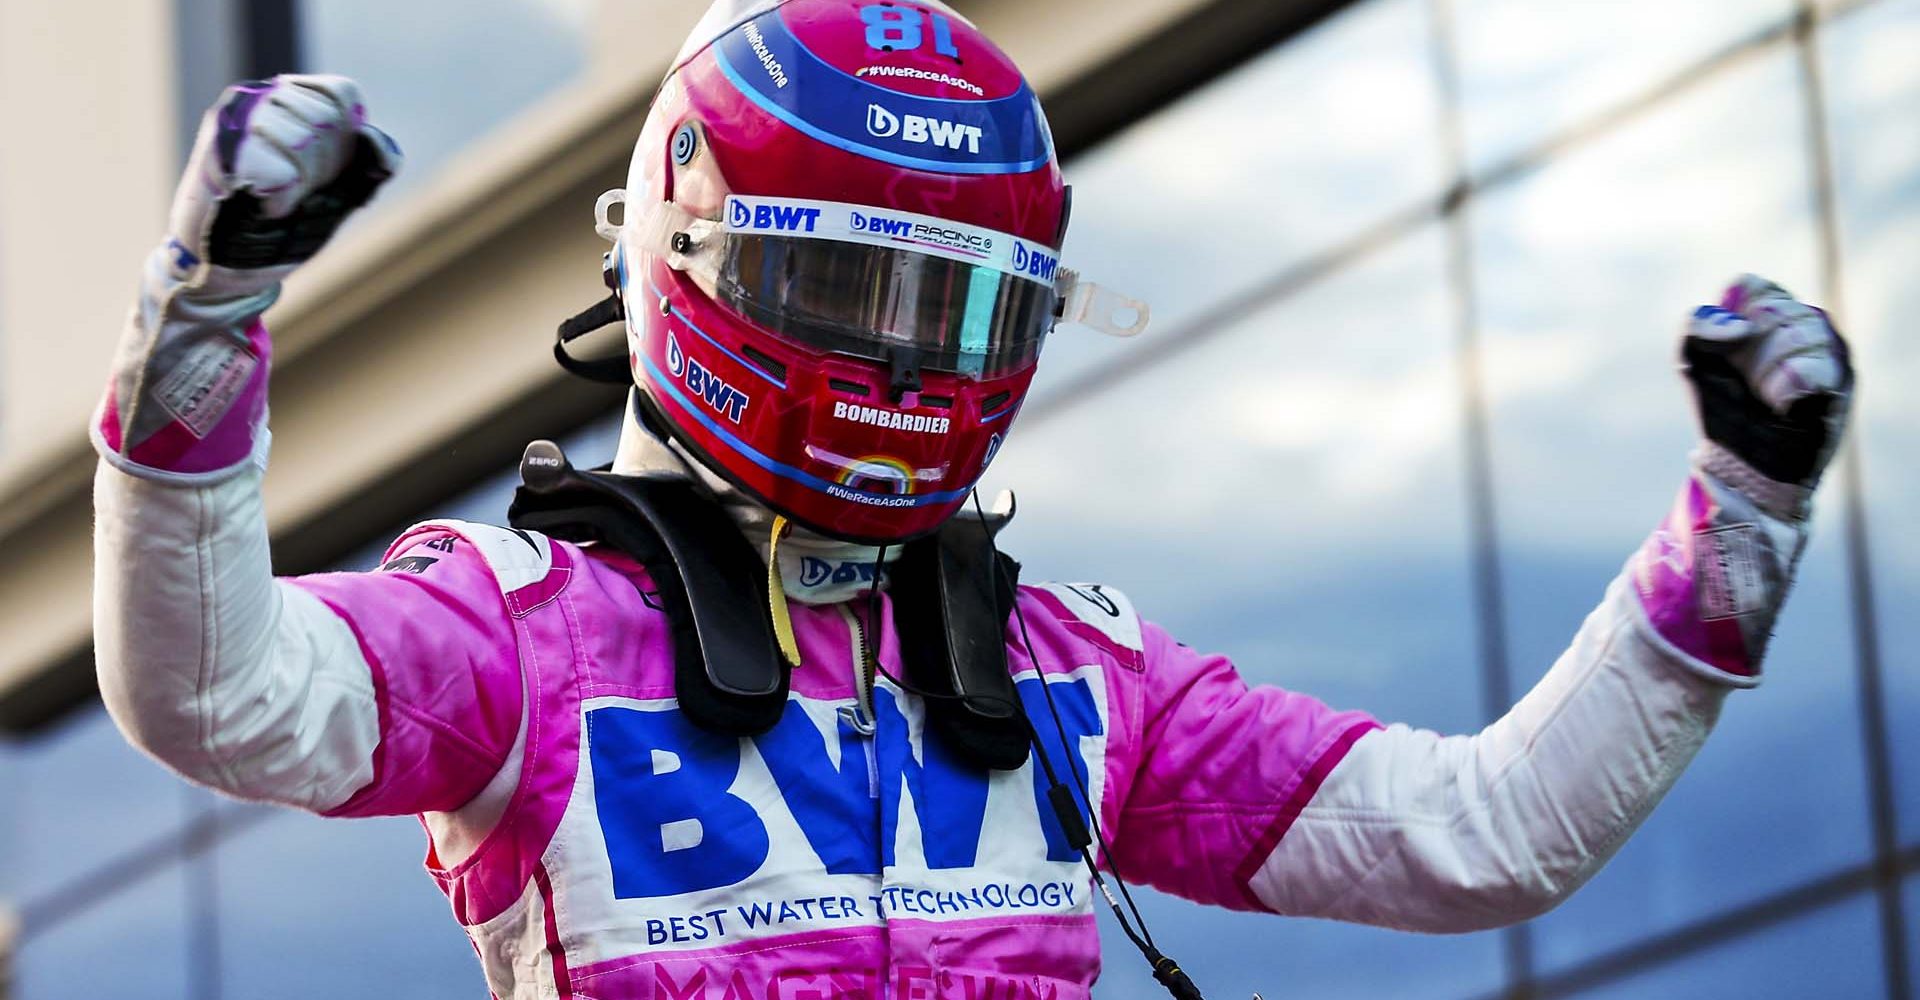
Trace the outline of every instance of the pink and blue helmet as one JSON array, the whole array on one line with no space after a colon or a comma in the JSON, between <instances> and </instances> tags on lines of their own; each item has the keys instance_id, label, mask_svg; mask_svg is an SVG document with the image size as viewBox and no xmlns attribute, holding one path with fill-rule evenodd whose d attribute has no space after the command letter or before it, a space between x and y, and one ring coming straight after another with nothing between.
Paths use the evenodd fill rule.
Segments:
<instances>
[{"instance_id":1,"label":"pink and blue helmet","mask_svg":"<svg viewBox=\"0 0 1920 1000\"><path fill-rule=\"evenodd\" d=\"M778 513L825 535L874 543L902 541L933 530L959 507L996 452L1027 395L1042 344L1061 317L1124 331L1145 325L1145 309L1078 282L1058 261L1070 203L1040 103L1014 63L967 21L941 3L879 0L722 0L701 21L662 86L637 144L626 189L602 198L603 230L615 239L614 270L626 309L630 360L646 413L717 474ZM624 200L624 224L605 224L606 206Z\"/></svg>"}]
</instances>

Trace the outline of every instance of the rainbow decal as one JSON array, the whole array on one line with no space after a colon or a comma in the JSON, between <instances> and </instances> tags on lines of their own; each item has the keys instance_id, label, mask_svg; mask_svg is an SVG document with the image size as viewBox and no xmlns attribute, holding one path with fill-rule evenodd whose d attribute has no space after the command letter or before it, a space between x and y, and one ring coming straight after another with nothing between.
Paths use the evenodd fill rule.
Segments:
<instances>
[{"instance_id":1,"label":"rainbow decal","mask_svg":"<svg viewBox=\"0 0 1920 1000\"><path fill-rule=\"evenodd\" d=\"M837 479L838 484L850 490L895 495L911 495L914 487L914 473L912 467L901 460L889 456L873 455L852 460Z\"/></svg>"}]
</instances>

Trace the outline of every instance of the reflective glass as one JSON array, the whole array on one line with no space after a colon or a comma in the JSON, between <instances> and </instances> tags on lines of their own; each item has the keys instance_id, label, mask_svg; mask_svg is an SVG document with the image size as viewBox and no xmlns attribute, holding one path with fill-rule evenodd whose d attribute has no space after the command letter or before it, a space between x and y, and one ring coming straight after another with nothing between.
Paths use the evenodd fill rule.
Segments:
<instances>
[{"instance_id":1,"label":"reflective glass","mask_svg":"<svg viewBox=\"0 0 1920 1000\"><path fill-rule=\"evenodd\" d=\"M1439 234L1432 227L1326 281L1244 318L1226 332L1013 434L988 476L985 494L1015 488L1021 513L1003 538L1030 580L1093 580L1125 590L1144 614L1189 643L1231 654L1251 681L1276 683L1410 723L1452 730L1478 727L1478 692L1461 477L1460 406Z\"/></svg>"},{"instance_id":2,"label":"reflective glass","mask_svg":"<svg viewBox=\"0 0 1920 1000\"><path fill-rule=\"evenodd\" d=\"M1920 921L1920 874L1913 874L1906 879L1904 889L1904 911L1906 926L1910 929L1916 926L1916 921ZM1909 965L1908 982L1920 983L1920 948L1910 942L1905 949Z\"/></svg>"},{"instance_id":3,"label":"reflective glass","mask_svg":"<svg viewBox=\"0 0 1920 1000\"><path fill-rule=\"evenodd\" d=\"M719 268L718 298L753 324L804 347L891 363L895 351L908 350L928 369L992 378L1029 365L1054 321L1059 300L1053 286L987 267L914 251L823 239L735 235L726 240Z\"/></svg>"},{"instance_id":4,"label":"reflective glass","mask_svg":"<svg viewBox=\"0 0 1920 1000\"><path fill-rule=\"evenodd\" d=\"M587 35L593 10L592 0L347 0L307 0L298 4L303 62L312 71L349 75L360 82L374 121L393 136L407 153L407 167L374 205L376 210L395 202L396 194L423 186L464 147L575 76L587 60Z\"/></svg>"},{"instance_id":5,"label":"reflective glass","mask_svg":"<svg viewBox=\"0 0 1920 1000\"><path fill-rule=\"evenodd\" d=\"M278 1000L387 996L464 999L487 994L472 946L450 916L448 901L420 867L426 841L417 819L403 817L340 822L277 810L269 819L224 842L217 850L223 991L226 997L274 997Z\"/></svg>"},{"instance_id":6,"label":"reflective glass","mask_svg":"<svg viewBox=\"0 0 1920 1000\"><path fill-rule=\"evenodd\" d=\"M15 785L5 807L19 817L11 821L12 848L0 857L0 894L23 902L40 898L103 863L176 833L186 822L191 801L207 795L191 788L129 745L97 703L9 753Z\"/></svg>"},{"instance_id":7,"label":"reflective glass","mask_svg":"<svg viewBox=\"0 0 1920 1000\"><path fill-rule=\"evenodd\" d=\"M1630 1000L1671 997L1692 1000L1751 1000L1762 997L1864 998L1886 996L1877 911L1871 894L1861 893L1844 902L1596 989L1575 994L1582 998Z\"/></svg>"},{"instance_id":8,"label":"reflective glass","mask_svg":"<svg viewBox=\"0 0 1920 1000\"><path fill-rule=\"evenodd\" d=\"M1018 490L1020 514L1002 539L1030 580L1093 580L1123 589L1144 613L1186 642L1231 655L1249 682L1281 685L1390 719L1452 732L1478 729L1480 687L1468 587L1458 379L1439 232L1430 227L1293 296L1240 319L1217 337L1019 430L992 469L985 495L1005 486ZM1492 989L1500 980L1499 942L1493 934L1444 939L1206 909L1147 891L1141 899L1159 940L1211 994L1461 996ZM1159 988L1137 967L1138 955L1110 929L1102 997L1155 997Z\"/></svg>"},{"instance_id":9,"label":"reflective glass","mask_svg":"<svg viewBox=\"0 0 1920 1000\"><path fill-rule=\"evenodd\" d=\"M5 807L0 809L0 906L6 906L13 900L18 863L8 860L19 856L29 825L30 816L24 807L26 803L22 769L19 760L28 744L11 737L0 737L0 804Z\"/></svg>"},{"instance_id":10,"label":"reflective glass","mask_svg":"<svg viewBox=\"0 0 1920 1000\"><path fill-rule=\"evenodd\" d=\"M1783 49L1724 74L1473 206L1491 424L1515 691L1524 690L1552 663L1627 556L1663 516L1682 481L1696 431L1683 381L1674 374L1677 336L1694 305L1708 301L1742 268L1817 298L1807 159L1799 115L1754 113L1753 109L1794 107L1799 82L1791 52ZM1865 860L1869 844L1846 587L1836 499L1828 494L1818 509L1812 541L1768 658L1766 683L1756 692L1733 692L1714 737L1664 804L1592 884L1536 925L1536 952L1543 967L1556 968Z\"/></svg>"},{"instance_id":11,"label":"reflective glass","mask_svg":"<svg viewBox=\"0 0 1920 1000\"><path fill-rule=\"evenodd\" d=\"M1438 192L1443 182L1427 5L1413 0L1377 0L1350 8L1294 41L1261 56L1072 161L1066 175L1075 188L1073 214L1062 262L1151 306L1154 326L1143 339L1119 341L1071 329L1049 339L1034 392L1042 396L1069 373L1176 332L1180 325L1231 292L1244 290Z\"/></svg>"},{"instance_id":12,"label":"reflective glass","mask_svg":"<svg viewBox=\"0 0 1920 1000\"><path fill-rule=\"evenodd\" d=\"M1795 7L1791 0L1610 0L1604 3L1540 3L1535 0L1454 0L1464 133L1469 160L1475 170L1486 168L1646 92L1674 74L1760 30L1787 18Z\"/></svg>"},{"instance_id":13,"label":"reflective glass","mask_svg":"<svg viewBox=\"0 0 1920 1000\"><path fill-rule=\"evenodd\" d=\"M1914 460L1920 448L1920 340L1915 337L1915 319L1920 313L1920 152L1920 59L1920 0L1899 0L1870 6L1830 23L1823 43L1842 232L1845 304L1843 326L1854 346L1863 384L1854 429L1862 452L1870 557L1876 591L1879 637L1902 840L1920 840L1920 731L1909 721L1920 717L1920 617L1912 612L1920 603L1920 471Z\"/></svg>"},{"instance_id":14,"label":"reflective glass","mask_svg":"<svg viewBox=\"0 0 1920 1000\"><path fill-rule=\"evenodd\" d=\"M75 997L186 998L192 994L188 965L190 951L185 868L174 864L148 876L107 899L46 930L33 933L21 946L15 962L14 1000L68 1000Z\"/></svg>"}]
</instances>

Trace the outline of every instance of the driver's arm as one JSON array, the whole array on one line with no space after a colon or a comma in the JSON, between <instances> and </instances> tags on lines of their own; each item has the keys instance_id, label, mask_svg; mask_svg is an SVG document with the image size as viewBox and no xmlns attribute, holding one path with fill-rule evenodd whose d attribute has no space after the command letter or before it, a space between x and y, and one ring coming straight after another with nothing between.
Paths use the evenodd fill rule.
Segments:
<instances>
[{"instance_id":1,"label":"driver's arm","mask_svg":"<svg viewBox=\"0 0 1920 1000\"><path fill-rule=\"evenodd\" d=\"M1595 873L1658 804L1706 739L1730 690L1757 685L1765 645L1804 546L1811 489L1837 443L1853 381L1844 344L1819 312L1760 279L1746 278L1691 320L1683 351L1706 433L1673 511L1627 564L1556 664L1506 715L1476 734L1445 736L1400 725L1358 728L1306 698L1269 688L1248 690L1222 658L1199 656L1150 627L1144 644L1148 686L1142 762L1121 812L1115 855L1123 874L1208 903L1435 932L1478 930L1530 918L1556 906Z\"/></svg>"}]
</instances>

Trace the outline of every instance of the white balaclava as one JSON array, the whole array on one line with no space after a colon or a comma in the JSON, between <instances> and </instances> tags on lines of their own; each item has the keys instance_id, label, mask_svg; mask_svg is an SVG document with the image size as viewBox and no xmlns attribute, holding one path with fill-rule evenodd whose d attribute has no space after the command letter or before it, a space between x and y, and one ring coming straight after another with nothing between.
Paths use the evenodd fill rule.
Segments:
<instances>
[{"instance_id":1,"label":"white balaclava","mask_svg":"<svg viewBox=\"0 0 1920 1000\"><path fill-rule=\"evenodd\" d=\"M720 504L765 560L769 550L775 514L734 488L675 443L655 436L636 418L637 392L630 393L626 416L612 468L615 474L690 479ZM879 547L828 539L795 525L777 546L782 583L790 600L804 604L829 604L850 600L865 591ZM887 546L886 561L890 566L903 549L900 545Z\"/></svg>"}]
</instances>

